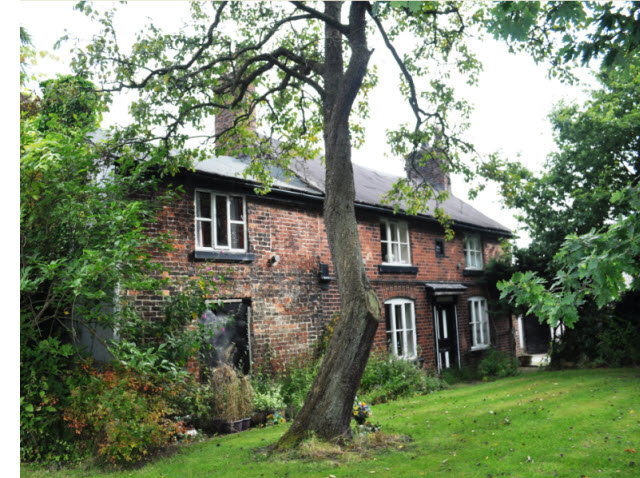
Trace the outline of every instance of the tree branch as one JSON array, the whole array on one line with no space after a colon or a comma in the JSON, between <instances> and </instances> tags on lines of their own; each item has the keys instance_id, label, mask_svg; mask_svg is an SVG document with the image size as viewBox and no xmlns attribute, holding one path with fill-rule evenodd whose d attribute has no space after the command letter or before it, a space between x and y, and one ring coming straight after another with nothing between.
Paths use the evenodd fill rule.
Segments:
<instances>
[{"instance_id":1,"label":"tree branch","mask_svg":"<svg viewBox=\"0 0 640 478\"><path fill-rule=\"evenodd\" d=\"M369 8L369 14L380 32L386 47L391 53L407 82L408 83L410 92L409 103L414 113L416 120L415 130L418 131L422 123L421 114L425 115L428 114L419 108L416 90L412 75L411 75L406 66L398 54L394 46L391 42L382 24L377 16L373 16Z\"/></svg>"},{"instance_id":2,"label":"tree branch","mask_svg":"<svg viewBox=\"0 0 640 478\"><path fill-rule=\"evenodd\" d=\"M308 6L303 2L297 1L290 2L299 9L307 12L314 18L320 20L325 23L337 30L344 35L347 36L350 34L350 26L345 25L341 23L337 20L332 17L312 8Z\"/></svg>"}]
</instances>

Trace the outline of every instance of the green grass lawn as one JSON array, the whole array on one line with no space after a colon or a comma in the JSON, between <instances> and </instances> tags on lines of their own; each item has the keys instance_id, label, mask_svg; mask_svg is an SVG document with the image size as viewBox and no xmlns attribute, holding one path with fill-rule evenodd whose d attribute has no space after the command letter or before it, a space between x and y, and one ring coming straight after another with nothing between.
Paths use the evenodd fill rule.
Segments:
<instances>
[{"instance_id":1,"label":"green grass lawn","mask_svg":"<svg viewBox=\"0 0 640 478\"><path fill-rule=\"evenodd\" d=\"M378 476L525 477L533 476L588 477L640 477L640 369L605 370L597 369L530 373L499 381L472 385L458 385L451 390L373 407L373 421L381 424L385 432L411 436L411 441L361 455L356 453L337 454L321 459L288 458L266 455L264 448L274 443L285 429L281 426L256 429L179 447L176 453L134 470L106 473L82 469L53 472L22 467L22 475L33 477L95 476L174 477L295 477L303 475L317 477L362 477L370 474Z\"/></svg>"}]
</instances>

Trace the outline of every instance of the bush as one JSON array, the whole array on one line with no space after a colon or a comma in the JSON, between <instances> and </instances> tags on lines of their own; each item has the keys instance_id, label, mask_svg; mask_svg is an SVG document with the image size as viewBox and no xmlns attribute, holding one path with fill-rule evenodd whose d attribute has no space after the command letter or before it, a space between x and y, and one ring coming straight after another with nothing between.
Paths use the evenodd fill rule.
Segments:
<instances>
[{"instance_id":1,"label":"bush","mask_svg":"<svg viewBox=\"0 0 640 478\"><path fill-rule=\"evenodd\" d=\"M416 394L425 394L446 388L446 384L436 376L430 375L414 362L399 358L385 352L373 352L370 357L364 372L358 395L366 396L371 404L383 403L391 400Z\"/></svg>"},{"instance_id":2,"label":"bush","mask_svg":"<svg viewBox=\"0 0 640 478\"><path fill-rule=\"evenodd\" d=\"M555 367L570 363L586 366L604 366L611 367L634 366L640 364L640 316L637 312L640 308L640 292L633 291L628 293L615 308L607 308L599 310L592 306L591 308L584 307L583 315L580 319L580 326L572 329L566 328L558 341L553 343L551 354L551 365Z\"/></svg>"},{"instance_id":3,"label":"bush","mask_svg":"<svg viewBox=\"0 0 640 478\"><path fill-rule=\"evenodd\" d=\"M487 351L487 353L478 366L478 373L483 379L490 378L500 378L517 375L518 371L517 359L509 357L503 353L495 349L492 348Z\"/></svg>"},{"instance_id":4,"label":"bush","mask_svg":"<svg viewBox=\"0 0 640 478\"><path fill-rule=\"evenodd\" d=\"M276 375L276 381L281 385L282 395L283 399L288 410L292 416L296 415L302 407L319 367L320 359L313 359L309 356L305 355L301 355L292 361L282 370Z\"/></svg>"},{"instance_id":5,"label":"bush","mask_svg":"<svg viewBox=\"0 0 640 478\"><path fill-rule=\"evenodd\" d=\"M259 389L254 389L253 406L254 410L260 412L272 412L283 409L286 405L281 393L281 385L273 383L263 384Z\"/></svg>"},{"instance_id":6,"label":"bush","mask_svg":"<svg viewBox=\"0 0 640 478\"><path fill-rule=\"evenodd\" d=\"M464 366L460 368L453 368L445 369L442 373L442 379L448 384L453 384L461 382L470 382L481 379L481 376L479 375L477 367L468 366Z\"/></svg>"},{"instance_id":7,"label":"bush","mask_svg":"<svg viewBox=\"0 0 640 478\"><path fill-rule=\"evenodd\" d=\"M181 422L176 422L170 419L176 412L170 405L169 397L180 393L179 384L167 382L122 366L110 367L101 373L93 369L89 365L84 365L82 371L90 376L88 383L71 389L70 403L64 413L64 419L75 433L86 452L96 452L101 460L117 465L138 461L155 449L174 442L185 431Z\"/></svg>"},{"instance_id":8,"label":"bush","mask_svg":"<svg viewBox=\"0 0 640 478\"><path fill-rule=\"evenodd\" d=\"M65 406L69 397L69 370L73 364L73 347L68 344L61 344L59 339L52 337L42 340L29 337L30 331L22 329L21 334L20 365L20 461L64 462L77 457L74 448L73 435L65 425L60 412L61 407Z\"/></svg>"}]
</instances>

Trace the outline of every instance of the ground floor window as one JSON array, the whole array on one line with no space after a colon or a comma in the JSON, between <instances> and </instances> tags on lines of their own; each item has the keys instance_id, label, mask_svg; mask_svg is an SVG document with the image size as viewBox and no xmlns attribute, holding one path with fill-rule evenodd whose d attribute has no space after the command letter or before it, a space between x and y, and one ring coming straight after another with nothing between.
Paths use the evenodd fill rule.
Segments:
<instances>
[{"instance_id":1,"label":"ground floor window","mask_svg":"<svg viewBox=\"0 0 640 478\"><path fill-rule=\"evenodd\" d=\"M395 355L402 358L409 359L416 358L417 354L415 320L415 314L414 301L407 299L401 299L391 299L385 302L385 317L386 323L387 341L389 349Z\"/></svg>"},{"instance_id":2,"label":"ground floor window","mask_svg":"<svg viewBox=\"0 0 640 478\"><path fill-rule=\"evenodd\" d=\"M490 344L489 321L486 299L479 297L474 297L469 300L470 322L472 334L472 350L487 348Z\"/></svg>"}]
</instances>

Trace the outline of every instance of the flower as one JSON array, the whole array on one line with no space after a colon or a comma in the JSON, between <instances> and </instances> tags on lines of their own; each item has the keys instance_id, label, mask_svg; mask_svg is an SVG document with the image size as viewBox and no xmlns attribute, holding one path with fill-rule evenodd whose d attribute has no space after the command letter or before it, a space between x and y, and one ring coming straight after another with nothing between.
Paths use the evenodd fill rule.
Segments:
<instances>
[{"instance_id":1,"label":"flower","mask_svg":"<svg viewBox=\"0 0 640 478\"><path fill-rule=\"evenodd\" d=\"M353 409L353 415L358 424L363 425L372 414L370 407L364 401L358 402L357 397Z\"/></svg>"},{"instance_id":2,"label":"flower","mask_svg":"<svg viewBox=\"0 0 640 478\"><path fill-rule=\"evenodd\" d=\"M273 425L277 425L286 423L286 419L278 412L273 413L275 414L268 414L267 419L271 421Z\"/></svg>"}]
</instances>

